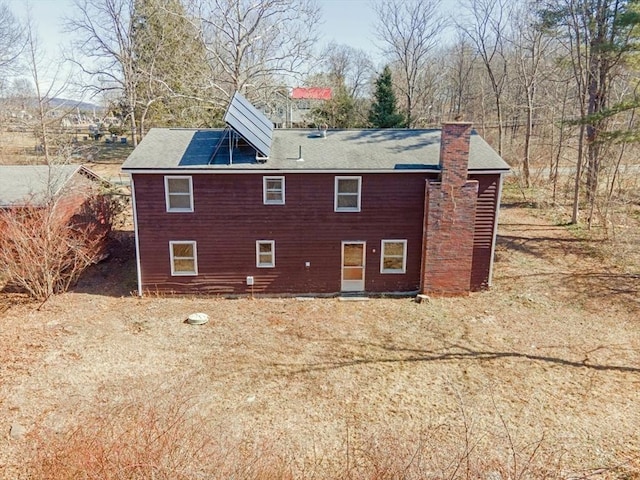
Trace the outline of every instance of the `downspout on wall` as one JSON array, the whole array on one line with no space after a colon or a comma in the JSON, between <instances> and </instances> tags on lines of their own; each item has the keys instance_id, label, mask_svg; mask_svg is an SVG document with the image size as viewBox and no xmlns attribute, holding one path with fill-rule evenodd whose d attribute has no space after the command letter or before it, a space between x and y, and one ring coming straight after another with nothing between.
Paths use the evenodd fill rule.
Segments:
<instances>
[{"instance_id":1,"label":"downspout on wall","mask_svg":"<svg viewBox=\"0 0 640 480\"><path fill-rule=\"evenodd\" d=\"M136 256L136 265L138 292L137 292L139 297L143 297L142 272L141 268L140 247L138 225L137 207L135 191L134 175L131 172L129 175L130 180L131 194L131 199L133 212L134 232Z\"/></svg>"}]
</instances>

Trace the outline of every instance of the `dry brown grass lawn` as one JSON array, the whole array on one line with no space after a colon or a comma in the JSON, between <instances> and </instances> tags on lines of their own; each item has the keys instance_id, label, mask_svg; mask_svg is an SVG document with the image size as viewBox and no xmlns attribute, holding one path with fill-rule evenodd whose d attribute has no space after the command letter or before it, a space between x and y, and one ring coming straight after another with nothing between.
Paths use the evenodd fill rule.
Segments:
<instances>
[{"instance_id":1,"label":"dry brown grass lawn","mask_svg":"<svg viewBox=\"0 0 640 480\"><path fill-rule=\"evenodd\" d=\"M17 297L4 297L0 321L0 478L145 478L640 478L640 275L611 265L595 246L523 208L503 208L493 290L463 298L443 298L419 305L408 299L373 299L365 302L313 299L134 298L126 293L132 288L132 264L115 259L101 266L73 292L51 299L40 308ZM207 312L212 320L204 326L185 325L188 313ZM12 440L8 431L15 422L27 428L26 436Z\"/></svg>"},{"instance_id":2,"label":"dry brown grass lawn","mask_svg":"<svg viewBox=\"0 0 640 480\"><path fill-rule=\"evenodd\" d=\"M76 135L75 130L71 128L66 134L52 134L50 139L52 151L61 155L63 161L71 163L81 163L96 173L108 179L124 179L128 176L121 173L121 165L134 148L131 144L111 143L107 144L104 139L98 140L86 139L88 132L83 126ZM0 129L0 165L23 164L44 164L45 160L43 154L36 154L36 146L40 143L32 132L10 131Z\"/></svg>"}]
</instances>

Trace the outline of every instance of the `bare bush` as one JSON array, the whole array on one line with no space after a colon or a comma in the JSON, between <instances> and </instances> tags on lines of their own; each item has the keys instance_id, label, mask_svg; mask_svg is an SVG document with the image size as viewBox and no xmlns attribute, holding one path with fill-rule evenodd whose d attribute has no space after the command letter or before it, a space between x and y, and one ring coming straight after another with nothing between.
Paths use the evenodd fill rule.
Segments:
<instances>
[{"instance_id":1,"label":"bare bush","mask_svg":"<svg viewBox=\"0 0 640 480\"><path fill-rule=\"evenodd\" d=\"M36 448L29 470L34 479L99 479L103 480L138 479L224 479L231 478L260 480L322 478L358 480L433 479L476 479L480 478L513 479L563 478L561 456L556 448L540 439L533 442L522 442L510 434L511 426L498 424L494 436L476 430L467 414L444 423L427 425L415 435L393 431L382 426L355 426L346 428L344 441L337 450L314 450L313 454L303 448L290 446L286 439L275 436L263 439L255 431L245 430L240 432L234 427L214 424L199 409L197 403L179 394L174 398L152 395L145 400L126 399L109 411L81 419L79 426L65 435L42 429L32 433Z\"/></svg>"},{"instance_id":2,"label":"bare bush","mask_svg":"<svg viewBox=\"0 0 640 480\"><path fill-rule=\"evenodd\" d=\"M190 401L165 401L155 398L147 403L127 400L116 408L101 415L85 419L84 424L64 436L44 431L36 435L37 453L31 469L32 477L42 479L83 479L118 480L153 479L157 480L216 479L236 478L243 479L294 479L280 456L274 454L269 442L263 442L242 438L238 439L213 427L198 412L190 409Z\"/></svg>"},{"instance_id":3,"label":"bare bush","mask_svg":"<svg viewBox=\"0 0 640 480\"><path fill-rule=\"evenodd\" d=\"M116 215L122 211L121 201L109 194L98 194L91 189L86 191L77 191L57 197L43 203L34 201L21 206L0 211L0 268L9 283L25 291L35 299L43 301L52 295L66 291L87 267L104 257L106 242Z\"/></svg>"}]
</instances>

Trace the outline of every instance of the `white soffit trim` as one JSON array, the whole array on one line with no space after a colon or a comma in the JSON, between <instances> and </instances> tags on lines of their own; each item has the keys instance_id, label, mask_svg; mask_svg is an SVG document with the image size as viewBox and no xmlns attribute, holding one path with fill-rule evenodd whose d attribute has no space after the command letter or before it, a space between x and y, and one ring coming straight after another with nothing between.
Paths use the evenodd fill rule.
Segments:
<instances>
[{"instance_id":1,"label":"white soffit trim","mask_svg":"<svg viewBox=\"0 0 640 480\"><path fill-rule=\"evenodd\" d=\"M435 167L427 169L214 169L210 168L196 169L174 168L176 169L140 169L126 168L121 171L130 174L153 174L176 175L213 174L258 174L265 175L304 174L308 173L315 174L322 173L342 175L369 173L400 174L423 173L438 173L441 171L439 167ZM511 170L468 170L468 175L502 174L500 175L508 174Z\"/></svg>"},{"instance_id":2,"label":"white soffit trim","mask_svg":"<svg viewBox=\"0 0 640 480\"><path fill-rule=\"evenodd\" d=\"M156 170L142 169L138 170L134 169L123 169L123 172L131 174L159 174L182 175L209 174L251 174L272 175L276 176L286 174L317 174L321 173L343 175L367 173L399 174L416 173L437 173L440 171L437 167L433 169L413 169L399 170L365 169L328 169L324 170L320 169L303 169L305 170L297 169L290 170L284 169L217 169L160 169Z\"/></svg>"}]
</instances>

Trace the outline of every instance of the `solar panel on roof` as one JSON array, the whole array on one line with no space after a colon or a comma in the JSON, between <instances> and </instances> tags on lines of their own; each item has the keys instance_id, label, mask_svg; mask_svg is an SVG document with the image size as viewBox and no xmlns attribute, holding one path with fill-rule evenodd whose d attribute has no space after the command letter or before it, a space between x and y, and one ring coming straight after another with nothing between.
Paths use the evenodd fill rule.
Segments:
<instances>
[{"instance_id":1,"label":"solar panel on roof","mask_svg":"<svg viewBox=\"0 0 640 480\"><path fill-rule=\"evenodd\" d=\"M224 116L225 123L241 136L264 157L268 157L270 152L274 125L264 114L257 109L245 98L239 92L235 92Z\"/></svg>"}]
</instances>

